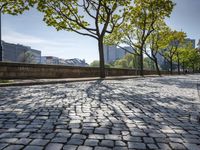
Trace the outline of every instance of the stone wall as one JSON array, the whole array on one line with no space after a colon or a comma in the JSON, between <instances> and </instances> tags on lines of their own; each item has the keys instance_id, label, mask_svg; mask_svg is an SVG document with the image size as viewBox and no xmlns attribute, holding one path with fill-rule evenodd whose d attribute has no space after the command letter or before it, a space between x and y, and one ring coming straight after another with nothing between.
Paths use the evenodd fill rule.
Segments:
<instances>
[{"instance_id":1,"label":"stone wall","mask_svg":"<svg viewBox=\"0 0 200 150\"><path fill-rule=\"evenodd\" d=\"M77 67L71 66L51 65L34 64L14 63L0 62L0 79L33 79L52 78L71 78L90 77L98 77L99 75L99 69L94 67ZM122 76L135 75L139 75L140 73L139 71L131 69L123 69L107 68L106 71L106 75L109 76ZM156 71L145 70L144 73L146 75L156 74ZM163 74L167 74L167 72L163 72Z\"/></svg>"}]
</instances>

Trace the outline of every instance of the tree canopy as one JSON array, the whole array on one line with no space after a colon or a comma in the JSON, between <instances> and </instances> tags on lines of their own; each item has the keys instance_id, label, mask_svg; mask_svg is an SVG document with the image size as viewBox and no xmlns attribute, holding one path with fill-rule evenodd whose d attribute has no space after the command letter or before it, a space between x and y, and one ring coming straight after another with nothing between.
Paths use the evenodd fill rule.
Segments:
<instances>
[{"instance_id":1,"label":"tree canopy","mask_svg":"<svg viewBox=\"0 0 200 150\"><path fill-rule=\"evenodd\" d=\"M5 14L9 14L14 15L21 14L26 10L28 10L30 6L32 6L35 4L35 0L0 0L0 9L1 13Z\"/></svg>"},{"instance_id":2,"label":"tree canopy","mask_svg":"<svg viewBox=\"0 0 200 150\"><path fill-rule=\"evenodd\" d=\"M77 33L81 35L88 36L94 38L98 40L99 55L100 65L100 76L105 78L105 73L103 45L103 41L105 34L112 33L114 29L122 23L123 23L124 17L129 7L126 7L130 4L131 0L74 0L42 0L37 2L38 10L44 13L44 20L47 24L47 25L55 27L58 30L63 30L72 31Z\"/></svg>"},{"instance_id":3,"label":"tree canopy","mask_svg":"<svg viewBox=\"0 0 200 150\"><path fill-rule=\"evenodd\" d=\"M167 60L170 65L170 71L172 75L173 69L173 60L176 55L178 55L178 50L181 45L185 42L186 35L187 34L181 31L178 31L169 29L167 30L166 30L164 34L162 39L160 40L161 42L160 41L161 47L161 53L160 53L165 59L166 60Z\"/></svg>"},{"instance_id":4,"label":"tree canopy","mask_svg":"<svg viewBox=\"0 0 200 150\"><path fill-rule=\"evenodd\" d=\"M113 33L105 39L106 43L117 44L115 45L125 44L131 47L140 57L140 63L141 75L143 75L143 53L145 44L147 39L155 29L155 24L161 20L163 20L170 15L173 9L174 5L174 3L170 0L134 0L134 5L130 6L129 12L125 19L125 23L122 24L122 25L115 29Z\"/></svg>"}]
</instances>

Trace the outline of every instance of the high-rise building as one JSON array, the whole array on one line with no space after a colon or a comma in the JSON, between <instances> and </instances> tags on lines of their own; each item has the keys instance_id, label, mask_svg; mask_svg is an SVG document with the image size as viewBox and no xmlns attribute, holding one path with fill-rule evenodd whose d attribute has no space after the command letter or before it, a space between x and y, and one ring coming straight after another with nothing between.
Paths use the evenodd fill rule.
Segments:
<instances>
[{"instance_id":1,"label":"high-rise building","mask_svg":"<svg viewBox=\"0 0 200 150\"><path fill-rule=\"evenodd\" d=\"M192 44L192 48L195 48L196 46L195 39L186 38L188 39L185 40L185 44L187 44L191 43Z\"/></svg>"},{"instance_id":2,"label":"high-rise building","mask_svg":"<svg viewBox=\"0 0 200 150\"><path fill-rule=\"evenodd\" d=\"M169 68L169 64L167 60L159 53L157 53L156 56L158 64L161 70L168 70ZM167 49L164 49L164 51L167 51Z\"/></svg>"},{"instance_id":3,"label":"high-rise building","mask_svg":"<svg viewBox=\"0 0 200 150\"><path fill-rule=\"evenodd\" d=\"M200 38L197 45L199 47L197 47L199 51L200 49Z\"/></svg>"},{"instance_id":4,"label":"high-rise building","mask_svg":"<svg viewBox=\"0 0 200 150\"><path fill-rule=\"evenodd\" d=\"M131 47L127 47L119 48L118 47L114 45L110 46L104 45L104 55L105 63L106 63L108 64L113 62L124 57L124 56L130 52L131 52L132 54L133 50Z\"/></svg>"},{"instance_id":5,"label":"high-rise building","mask_svg":"<svg viewBox=\"0 0 200 150\"><path fill-rule=\"evenodd\" d=\"M41 51L37 50L31 49L31 47L26 46L18 44L7 43L7 42L2 41L3 57L3 61L6 62L15 62L32 63L40 63L41 61Z\"/></svg>"}]
</instances>

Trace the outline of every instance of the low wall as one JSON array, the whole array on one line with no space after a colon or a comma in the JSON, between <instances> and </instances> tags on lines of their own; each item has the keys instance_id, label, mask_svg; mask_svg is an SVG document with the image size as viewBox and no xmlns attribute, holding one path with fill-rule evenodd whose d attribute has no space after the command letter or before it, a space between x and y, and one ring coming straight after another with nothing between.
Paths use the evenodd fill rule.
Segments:
<instances>
[{"instance_id":1,"label":"low wall","mask_svg":"<svg viewBox=\"0 0 200 150\"><path fill-rule=\"evenodd\" d=\"M52 78L71 78L90 77L98 77L99 75L99 68L91 67L78 67L72 66L52 65L33 64L15 63L0 62L0 79L33 79ZM107 68L106 71L106 76L122 76L135 75L139 75L140 73L139 71L132 69L125 69ZM156 74L156 71L147 70L143 70L145 75ZM161 72L164 74L169 74L166 72Z\"/></svg>"}]
</instances>

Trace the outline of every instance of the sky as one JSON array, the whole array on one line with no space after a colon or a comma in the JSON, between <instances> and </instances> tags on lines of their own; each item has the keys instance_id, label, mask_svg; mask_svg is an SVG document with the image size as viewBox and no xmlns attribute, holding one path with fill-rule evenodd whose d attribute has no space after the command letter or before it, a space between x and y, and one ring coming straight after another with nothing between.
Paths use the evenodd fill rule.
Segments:
<instances>
[{"instance_id":1,"label":"sky","mask_svg":"<svg viewBox=\"0 0 200 150\"><path fill-rule=\"evenodd\" d=\"M99 60L98 52L97 41L90 37L79 35L76 33L65 31L57 31L52 27L47 26L43 20L43 14L39 12L35 9L30 9L32 10L28 11L21 15L16 16L6 15L2 15L2 39L6 42L18 44L22 44L27 46L31 46L34 49L41 50L43 56L55 56L60 58L67 59L76 58L85 59L87 63L91 63L94 60ZM169 19L166 19L167 24L173 29L186 32L189 38L196 39L196 43L198 42L197 40L200 39L200 28L199 30L200 21L199 17L200 11L200 0L174 0L176 5Z\"/></svg>"}]
</instances>

